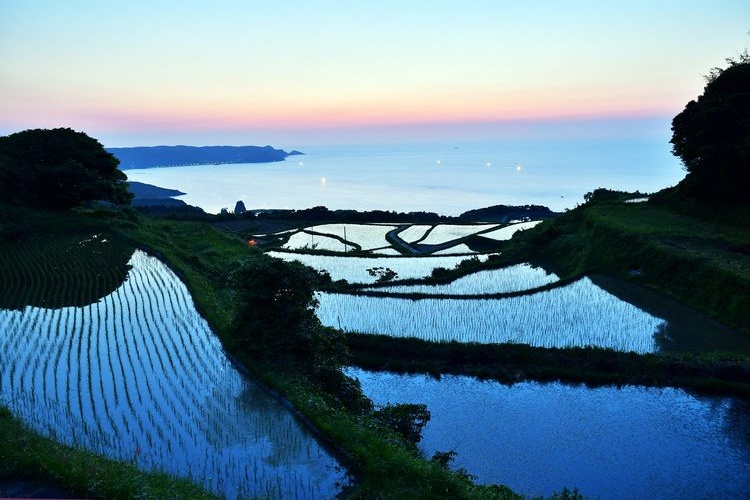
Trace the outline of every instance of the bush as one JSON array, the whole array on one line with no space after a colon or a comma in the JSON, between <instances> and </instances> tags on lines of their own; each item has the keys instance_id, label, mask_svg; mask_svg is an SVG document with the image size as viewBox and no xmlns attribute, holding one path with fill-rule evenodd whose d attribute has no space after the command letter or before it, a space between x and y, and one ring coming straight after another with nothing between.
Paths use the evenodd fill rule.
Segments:
<instances>
[{"instance_id":1,"label":"bush","mask_svg":"<svg viewBox=\"0 0 750 500\"><path fill-rule=\"evenodd\" d=\"M383 424L394 431L405 440L406 443L412 446L416 446L421 439L421 432L430 419L431 415L425 404L398 404L394 405L388 404L377 410L374 414L375 418Z\"/></svg>"},{"instance_id":2,"label":"bush","mask_svg":"<svg viewBox=\"0 0 750 500\"><path fill-rule=\"evenodd\" d=\"M286 262L264 256L258 256L236 271L233 278L234 286L237 291L237 313L234 319L233 339L240 350L273 359L291 368L297 369L308 375L325 374L328 369L338 369L347 358L344 334L334 329L322 327L314 312L317 302L314 293L316 287L326 279L311 268L296 262Z\"/></svg>"}]
</instances>

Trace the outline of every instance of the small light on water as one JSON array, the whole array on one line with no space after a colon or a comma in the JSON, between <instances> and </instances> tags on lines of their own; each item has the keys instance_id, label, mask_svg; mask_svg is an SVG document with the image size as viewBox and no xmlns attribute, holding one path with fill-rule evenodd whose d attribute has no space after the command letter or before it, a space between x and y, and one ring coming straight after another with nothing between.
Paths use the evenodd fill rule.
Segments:
<instances>
[{"instance_id":1,"label":"small light on water","mask_svg":"<svg viewBox=\"0 0 750 500\"><path fill-rule=\"evenodd\" d=\"M298 163L299 166L303 166L305 164L301 161L299 162Z\"/></svg>"},{"instance_id":2,"label":"small light on water","mask_svg":"<svg viewBox=\"0 0 750 500\"><path fill-rule=\"evenodd\" d=\"M491 162L486 162L486 167L490 167L492 165Z\"/></svg>"},{"instance_id":3,"label":"small light on water","mask_svg":"<svg viewBox=\"0 0 750 500\"><path fill-rule=\"evenodd\" d=\"M438 165L440 165L441 164L441 160L437 160L436 163Z\"/></svg>"},{"instance_id":4,"label":"small light on water","mask_svg":"<svg viewBox=\"0 0 750 500\"><path fill-rule=\"evenodd\" d=\"M326 177L321 177L320 181L322 186L325 186L327 181Z\"/></svg>"},{"instance_id":5,"label":"small light on water","mask_svg":"<svg viewBox=\"0 0 750 500\"><path fill-rule=\"evenodd\" d=\"M517 172L521 172L522 170L522 166L520 164L516 164L516 170Z\"/></svg>"}]
</instances>

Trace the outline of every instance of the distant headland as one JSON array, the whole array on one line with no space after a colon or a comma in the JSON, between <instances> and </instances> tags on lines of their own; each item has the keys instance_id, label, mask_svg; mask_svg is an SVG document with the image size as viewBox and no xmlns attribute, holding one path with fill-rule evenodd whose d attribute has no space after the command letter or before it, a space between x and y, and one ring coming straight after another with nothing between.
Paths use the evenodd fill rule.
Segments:
<instances>
[{"instance_id":1,"label":"distant headland","mask_svg":"<svg viewBox=\"0 0 750 500\"><path fill-rule=\"evenodd\" d=\"M121 148L106 148L108 152L114 155L120 162L120 169L125 170L129 169L210 164L261 163L283 161L289 156L305 154L295 150L288 152L268 146L206 146L200 147L180 145L176 146L129 147Z\"/></svg>"}]
</instances>

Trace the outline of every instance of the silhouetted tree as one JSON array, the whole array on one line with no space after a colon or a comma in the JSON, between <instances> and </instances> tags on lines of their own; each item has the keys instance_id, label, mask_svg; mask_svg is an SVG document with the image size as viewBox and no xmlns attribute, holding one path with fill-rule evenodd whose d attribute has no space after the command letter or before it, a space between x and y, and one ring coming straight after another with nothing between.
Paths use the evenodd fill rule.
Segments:
<instances>
[{"instance_id":1,"label":"silhouetted tree","mask_svg":"<svg viewBox=\"0 0 750 500\"><path fill-rule=\"evenodd\" d=\"M235 206L234 213L238 215L244 214L247 211L244 203L242 200L238 200Z\"/></svg>"},{"instance_id":2,"label":"silhouetted tree","mask_svg":"<svg viewBox=\"0 0 750 500\"><path fill-rule=\"evenodd\" d=\"M688 173L678 187L681 193L691 198L712 202L737 203L750 201L750 55L746 50L737 60L727 59L729 65L726 69L714 68L706 78L707 82L702 95L687 104L684 110L673 119L672 126L673 135L671 141L673 154L680 157Z\"/></svg>"},{"instance_id":3,"label":"silhouetted tree","mask_svg":"<svg viewBox=\"0 0 750 500\"><path fill-rule=\"evenodd\" d=\"M102 200L118 204L128 204L132 198L127 186L126 175L118 169L119 162L114 156L107 152L99 142L83 133L67 128L28 130L0 138L0 196L4 202L25 205L47 209L66 209L80 205L85 202Z\"/></svg>"},{"instance_id":4,"label":"silhouetted tree","mask_svg":"<svg viewBox=\"0 0 750 500\"><path fill-rule=\"evenodd\" d=\"M330 368L338 370L346 355L347 351L342 333L322 327L315 313L317 302L314 291L326 278L313 269L298 262L289 262L263 257L248 262L234 274L234 285L237 292L238 307L234 327L234 337L240 348L247 352L261 354L310 374L315 375Z\"/></svg>"},{"instance_id":5,"label":"silhouetted tree","mask_svg":"<svg viewBox=\"0 0 750 500\"><path fill-rule=\"evenodd\" d=\"M392 281L398 277L398 273L389 268L381 267L374 267L367 269L368 274L373 277L376 277L376 283L382 283Z\"/></svg>"},{"instance_id":6,"label":"silhouetted tree","mask_svg":"<svg viewBox=\"0 0 750 500\"><path fill-rule=\"evenodd\" d=\"M406 443L412 446L416 446L422 438L421 433L426 424L430 421L431 415L425 404L387 404L376 411L374 415L379 421L399 434L404 439Z\"/></svg>"}]
</instances>

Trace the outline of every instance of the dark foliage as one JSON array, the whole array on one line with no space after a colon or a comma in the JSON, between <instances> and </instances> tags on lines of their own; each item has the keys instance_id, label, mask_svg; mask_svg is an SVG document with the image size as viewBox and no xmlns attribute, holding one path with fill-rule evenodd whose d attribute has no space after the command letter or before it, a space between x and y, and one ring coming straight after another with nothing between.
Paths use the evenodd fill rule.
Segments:
<instances>
[{"instance_id":1,"label":"dark foliage","mask_svg":"<svg viewBox=\"0 0 750 500\"><path fill-rule=\"evenodd\" d=\"M750 203L750 55L746 52L741 54L739 60L728 59L729 66L725 69L715 68L707 78L707 84L702 95L687 104L684 110L672 120L672 135L673 154L680 157L688 174L678 187L682 195L698 200L716 203Z\"/></svg>"},{"instance_id":2,"label":"dark foliage","mask_svg":"<svg viewBox=\"0 0 750 500\"><path fill-rule=\"evenodd\" d=\"M324 278L313 269L296 262L287 263L280 260L265 257L252 260L235 273L234 279L238 302L234 328L235 340L243 351L274 357L278 361L300 369L309 375L322 374L329 367L337 369L344 361L346 354L343 334L335 330L322 327L314 312L317 302L314 296L314 291Z\"/></svg>"},{"instance_id":3,"label":"dark foliage","mask_svg":"<svg viewBox=\"0 0 750 500\"><path fill-rule=\"evenodd\" d=\"M319 278L314 270L296 262L284 263L278 259L264 259L251 260L235 274L235 284L238 291L238 316L236 320L236 329L238 341L247 344L248 348L253 349L257 346L276 351L295 350L301 337L318 326L313 310L317 304L313 293Z\"/></svg>"},{"instance_id":4,"label":"dark foliage","mask_svg":"<svg viewBox=\"0 0 750 500\"><path fill-rule=\"evenodd\" d=\"M510 206L501 205L471 210L461 214L458 218L463 221L472 222L495 222L506 223L512 220L537 219L542 219L555 216L555 212L551 211L548 207L536 205Z\"/></svg>"},{"instance_id":5,"label":"dark foliage","mask_svg":"<svg viewBox=\"0 0 750 500\"><path fill-rule=\"evenodd\" d=\"M287 262L262 256L247 263L234 274L234 281L238 301L233 329L234 343L233 349L249 356L260 358L283 370L290 370L310 380L347 410L356 414L372 412L372 402L363 395L359 381L345 375L341 368L350 359L343 332L322 326L314 312L317 303L313 291L323 282L331 278L297 262Z\"/></svg>"},{"instance_id":6,"label":"dark foliage","mask_svg":"<svg viewBox=\"0 0 750 500\"><path fill-rule=\"evenodd\" d=\"M638 191L634 192L630 192L607 189L608 188L598 188L593 191L587 192L584 196L584 200L587 204L600 203L620 203L626 200L645 196L645 194Z\"/></svg>"},{"instance_id":7,"label":"dark foliage","mask_svg":"<svg viewBox=\"0 0 750 500\"><path fill-rule=\"evenodd\" d=\"M389 282L394 280L399 276L396 272L389 268L385 267L375 267L367 269L368 274L373 277L376 277L376 283L384 283Z\"/></svg>"},{"instance_id":8,"label":"dark foliage","mask_svg":"<svg viewBox=\"0 0 750 500\"><path fill-rule=\"evenodd\" d=\"M118 160L107 152L99 142L83 133L67 128L28 130L0 138L0 198L6 203L51 210L69 209L91 201L106 201L118 204L128 204L132 197L126 183L126 176L118 168Z\"/></svg>"},{"instance_id":9,"label":"dark foliage","mask_svg":"<svg viewBox=\"0 0 750 500\"><path fill-rule=\"evenodd\" d=\"M406 443L412 446L416 446L421 439L421 432L425 425L429 422L431 415L425 404L388 404L377 410L374 414L375 418L398 434L404 439Z\"/></svg>"},{"instance_id":10,"label":"dark foliage","mask_svg":"<svg viewBox=\"0 0 750 500\"><path fill-rule=\"evenodd\" d=\"M457 455L455 451L451 450L446 452L436 451L431 458L431 462L438 464L442 468L448 470L450 467L450 465L454 460Z\"/></svg>"}]
</instances>

